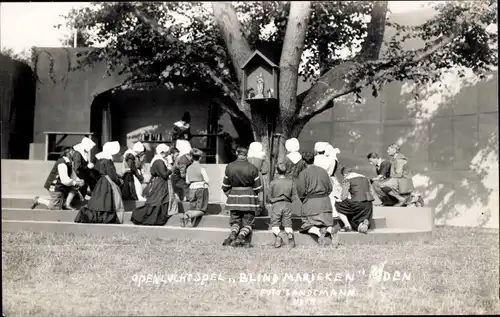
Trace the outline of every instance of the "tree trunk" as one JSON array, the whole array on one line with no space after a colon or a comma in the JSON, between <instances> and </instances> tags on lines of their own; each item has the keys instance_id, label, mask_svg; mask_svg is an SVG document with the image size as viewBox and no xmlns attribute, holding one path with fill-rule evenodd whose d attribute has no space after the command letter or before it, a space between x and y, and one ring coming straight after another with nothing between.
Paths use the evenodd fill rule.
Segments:
<instances>
[{"instance_id":1,"label":"tree trunk","mask_svg":"<svg viewBox=\"0 0 500 317\"><path fill-rule=\"evenodd\" d=\"M308 25L310 14L311 2L291 2L290 9L280 62L279 95L280 122L284 128L292 126L297 110L297 101L298 71L301 58L304 48L306 32ZM284 135L289 133L283 128Z\"/></svg>"},{"instance_id":2,"label":"tree trunk","mask_svg":"<svg viewBox=\"0 0 500 317\"><path fill-rule=\"evenodd\" d=\"M252 126L248 125L247 120L240 118L231 117L231 120L234 127L239 137L239 145L247 146L254 141L254 138Z\"/></svg>"}]
</instances>

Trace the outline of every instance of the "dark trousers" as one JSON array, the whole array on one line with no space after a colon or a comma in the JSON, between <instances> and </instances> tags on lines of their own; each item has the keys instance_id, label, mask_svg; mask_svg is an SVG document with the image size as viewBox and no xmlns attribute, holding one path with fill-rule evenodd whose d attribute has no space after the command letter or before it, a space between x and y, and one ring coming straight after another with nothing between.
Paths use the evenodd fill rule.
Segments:
<instances>
[{"instance_id":1,"label":"dark trousers","mask_svg":"<svg viewBox=\"0 0 500 317\"><path fill-rule=\"evenodd\" d=\"M179 175L173 174L171 176L174 189L174 192L178 195L180 200L183 201L185 197L189 196L189 186L186 182L184 178L181 178Z\"/></svg>"},{"instance_id":2,"label":"dark trousers","mask_svg":"<svg viewBox=\"0 0 500 317\"><path fill-rule=\"evenodd\" d=\"M91 193L93 191L97 182L100 177L99 172L93 169L88 169L83 171L76 175L81 179L84 180L85 184L79 190L84 198L87 194L87 189L90 189Z\"/></svg>"},{"instance_id":3,"label":"dark trousers","mask_svg":"<svg viewBox=\"0 0 500 317\"><path fill-rule=\"evenodd\" d=\"M292 203L284 201L280 201L272 204L270 223L271 227L278 227L282 226L283 228L292 227Z\"/></svg>"},{"instance_id":4,"label":"dark trousers","mask_svg":"<svg viewBox=\"0 0 500 317\"><path fill-rule=\"evenodd\" d=\"M382 182L378 181L376 181L372 183L373 192L377 195L377 197L384 206L392 206L397 203L397 199L393 198L387 194L392 190L390 188L382 186Z\"/></svg>"},{"instance_id":5,"label":"dark trousers","mask_svg":"<svg viewBox=\"0 0 500 317\"><path fill-rule=\"evenodd\" d=\"M248 211L230 210L230 218L231 234L237 235L241 237L245 238L249 237L252 232L254 227L255 215L255 211Z\"/></svg>"},{"instance_id":6,"label":"dark trousers","mask_svg":"<svg viewBox=\"0 0 500 317\"><path fill-rule=\"evenodd\" d=\"M345 201L335 203L335 207L338 212L345 215L348 219L352 228L356 230L361 223L365 220L372 221L373 211L373 205L371 201L367 201L361 202L349 200L343 200Z\"/></svg>"},{"instance_id":7,"label":"dark trousers","mask_svg":"<svg viewBox=\"0 0 500 317\"><path fill-rule=\"evenodd\" d=\"M198 210L204 212L206 212L208 208L209 194L209 192L207 188L199 188L197 189L189 189L189 193L188 200L190 203L190 210Z\"/></svg>"}]
</instances>

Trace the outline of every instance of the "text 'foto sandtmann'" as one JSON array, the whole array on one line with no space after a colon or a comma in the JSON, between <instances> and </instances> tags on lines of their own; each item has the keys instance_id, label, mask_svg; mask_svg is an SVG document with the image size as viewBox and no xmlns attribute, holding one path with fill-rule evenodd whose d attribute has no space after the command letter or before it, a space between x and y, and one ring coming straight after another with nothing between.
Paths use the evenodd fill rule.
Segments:
<instances>
[{"instance_id":1,"label":"text 'foto sandtmann'","mask_svg":"<svg viewBox=\"0 0 500 317\"><path fill-rule=\"evenodd\" d=\"M360 279L364 280L395 281L407 281L411 280L411 273L395 271L393 272L371 270L371 271L360 270L356 272L318 273L286 273L282 274L262 273L241 273L234 275L226 275L222 273L173 273L163 274L159 273L153 274L134 274L132 277L132 283L139 287L147 285L162 285L184 283L189 283L203 285L214 283L236 283L249 284L253 283L275 285L279 283L301 283L310 284L320 282L348 284Z\"/></svg>"}]
</instances>

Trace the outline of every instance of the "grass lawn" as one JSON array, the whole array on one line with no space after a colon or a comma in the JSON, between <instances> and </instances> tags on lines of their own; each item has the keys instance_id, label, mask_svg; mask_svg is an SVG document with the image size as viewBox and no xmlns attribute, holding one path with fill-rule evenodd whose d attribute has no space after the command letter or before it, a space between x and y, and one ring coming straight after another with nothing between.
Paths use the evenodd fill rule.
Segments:
<instances>
[{"instance_id":1,"label":"grass lawn","mask_svg":"<svg viewBox=\"0 0 500 317\"><path fill-rule=\"evenodd\" d=\"M455 228L438 228L435 240L429 243L406 243L390 245L370 245L342 246L337 249L300 246L293 250L268 247L238 249L200 242L122 237L106 238L58 234L2 233L3 309L5 316L146 315L207 315L362 314L471 314L500 313L498 298L499 280L498 230L490 230ZM248 278L250 274L269 274L270 280L249 281L239 275L244 274ZM384 262L382 280L369 277L372 265L381 268ZM195 275L185 277L185 281L179 280L182 273ZM309 281L304 280L303 273L308 273Z\"/></svg>"}]
</instances>

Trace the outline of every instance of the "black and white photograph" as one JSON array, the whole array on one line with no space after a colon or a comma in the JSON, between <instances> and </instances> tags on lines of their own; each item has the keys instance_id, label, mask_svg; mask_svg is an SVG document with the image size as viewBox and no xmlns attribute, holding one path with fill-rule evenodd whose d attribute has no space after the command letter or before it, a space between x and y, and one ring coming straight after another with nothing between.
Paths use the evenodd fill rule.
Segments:
<instances>
[{"instance_id":1,"label":"black and white photograph","mask_svg":"<svg viewBox=\"0 0 500 317\"><path fill-rule=\"evenodd\" d=\"M1 205L2 317L35 316L208 316L460 314L500 315L498 80L498 2L492 0L456 1L249 1L227 2L0 2Z\"/></svg>"}]
</instances>

